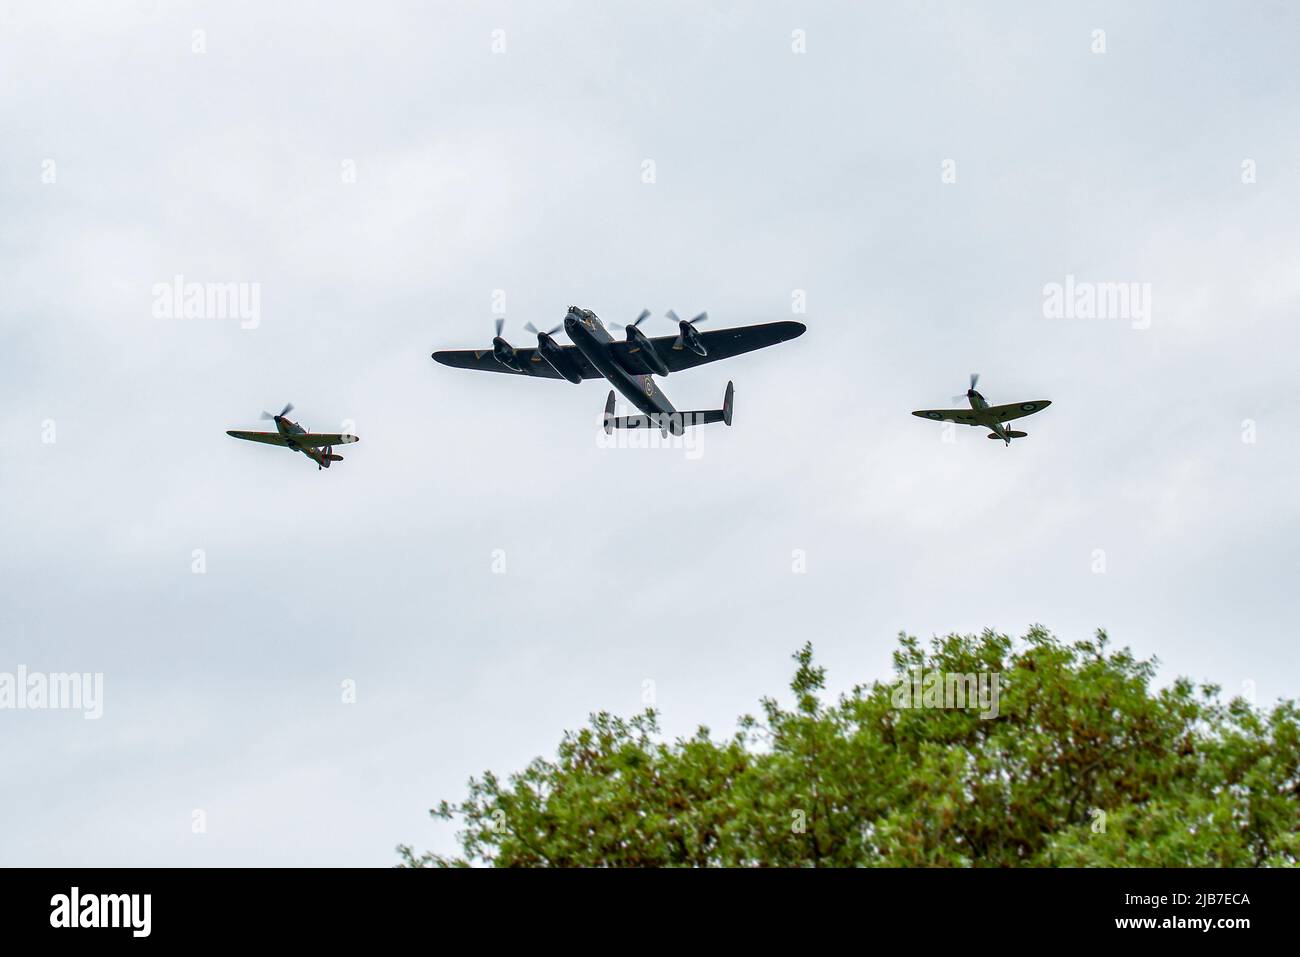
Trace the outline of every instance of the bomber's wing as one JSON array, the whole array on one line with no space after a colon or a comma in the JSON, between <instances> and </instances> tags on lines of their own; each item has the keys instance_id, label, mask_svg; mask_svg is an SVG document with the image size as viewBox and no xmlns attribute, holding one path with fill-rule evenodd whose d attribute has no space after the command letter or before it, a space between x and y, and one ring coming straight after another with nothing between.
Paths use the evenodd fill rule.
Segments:
<instances>
[{"instance_id":1,"label":"bomber's wing","mask_svg":"<svg viewBox=\"0 0 1300 957\"><path fill-rule=\"evenodd\" d=\"M960 424L973 425L979 424L974 410L969 409L945 410L927 410L913 411L913 415L936 421L952 421Z\"/></svg>"},{"instance_id":2,"label":"bomber's wing","mask_svg":"<svg viewBox=\"0 0 1300 957\"><path fill-rule=\"evenodd\" d=\"M993 407L985 410L985 415L995 417L999 422L1004 422L1027 416L1043 409L1051 404L1050 400L1037 400L1029 402L1014 403Z\"/></svg>"},{"instance_id":3,"label":"bomber's wing","mask_svg":"<svg viewBox=\"0 0 1300 957\"><path fill-rule=\"evenodd\" d=\"M564 379L538 352L537 348L521 348L515 350L516 360L523 372L517 372L497 361L491 349L481 350L446 350L433 353L432 358L439 363L450 367L558 379ZM598 379L603 377L576 347L565 344L562 349L576 366L583 379Z\"/></svg>"},{"instance_id":4,"label":"bomber's wing","mask_svg":"<svg viewBox=\"0 0 1300 957\"><path fill-rule=\"evenodd\" d=\"M655 351L664 361L671 373L774 345L801 336L806 329L804 324L793 321L779 321L763 324L699 332L699 338L708 355L701 356L679 342L676 335L650 338ZM635 346L625 340L618 340L613 345L617 357L625 368L636 363L633 358Z\"/></svg>"},{"instance_id":5,"label":"bomber's wing","mask_svg":"<svg viewBox=\"0 0 1300 957\"><path fill-rule=\"evenodd\" d=\"M236 438L278 446L287 447L286 437L277 432L257 432L228 430L227 434Z\"/></svg>"},{"instance_id":6,"label":"bomber's wing","mask_svg":"<svg viewBox=\"0 0 1300 957\"><path fill-rule=\"evenodd\" d=\"M344 434L300 433L289 437L294 448L316 448L354 443L360 440L356 435Z\"/></svg>"}]
</instances>

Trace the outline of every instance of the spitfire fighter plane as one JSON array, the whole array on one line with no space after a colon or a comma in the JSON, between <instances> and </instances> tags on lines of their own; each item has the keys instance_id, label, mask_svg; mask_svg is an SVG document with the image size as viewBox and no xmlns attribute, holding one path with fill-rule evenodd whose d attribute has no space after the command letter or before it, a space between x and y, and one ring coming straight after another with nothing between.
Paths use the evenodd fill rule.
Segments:
<instances>
[{"instance_id":1,"label":"spitfire fighter plane","mask_svg":"<svg viewBox=\"0 0 1300 957\"><path fill-rule=\"evenodd\" d=\"M759 349L798 337L807 328L800 322L782 321L704 332L695 328L708 318L704 312L687 322L670 310L666 316L678 324L677 336L649 337L638 327L651 313L647 310L625 328L626 339L615 339L592 310L571 305L562 324L544 333L529 323L525 328L537 335L537 347L515 349L502 337L503 319L498 319L491 349L440 351L432 354L432 359L451 367L565 380L577 384L586 379L606 379L643 414L627 416L614 416L615 391L609 391L604 418L604 430L657 427L665 434L681 435L687 426L720 422L732 424L734 386L729 381L721 409L679 413L652 378ZM561 346L552 336L562 328L573 344Z\"/></svg>"},{"instance_id":2,"label":"spitfire fighter plane","mask_svg":"<svg viewBox=\"0 0 1300 957\"><path fill-rule=\"evenodd\" d=\"M360 438L347 434L323 434L310 432L300 425L288 419L287 415L295 408L289 402L277 416L263 411L261 418L275 422L277 432L257 432L228 430L227 434L236 438L284 447L301 452L316 463L319 469L328 469L332 462L342 461L343 457L333 453L333 446L358 442Z\"/></svg>"},{"instance_id":3,"label":"spitfire fighter plane","mask_svg":"<svg viewBox=\"0 0 1300 957\"><path fill-rule=\"evenodd\" d=\"M1050 400L1038 400L990 407L984 397L974 389L979 379L979 373L971 373L969 389L964 396L955 396L953 401L960 401L963 397L969 401L970 409L914 411L913 415L937 421L945 420L989 429L988 439L1001 439L1009 446L1012 439L1026 437L1026 432L1006 429L1003 423L1032 414L1045 408L1051 404Z\"/></svg>"}]
</instances>

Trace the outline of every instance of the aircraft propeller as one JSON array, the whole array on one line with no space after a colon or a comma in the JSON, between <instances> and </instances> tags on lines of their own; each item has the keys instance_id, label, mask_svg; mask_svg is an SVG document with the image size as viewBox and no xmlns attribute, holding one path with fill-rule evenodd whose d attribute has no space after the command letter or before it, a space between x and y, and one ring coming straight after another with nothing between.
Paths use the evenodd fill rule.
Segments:
<instances>
[{"instance_id":1,"label":"aircraft propeller","mask_svg":"<svg viewBox=\"0 0 1300 957\"><path fill-rule=\"evenodd\" d=\"M707 350L700 339L695 326L700 323L705 322L708 318L707 312L702 312L689 321L681 320L671 308L666 314L667 318L678 324L679 332L673 348L677 350L687 347L700 356L707 356Z\"/></svg>"},{"instance_id":2,"label":"aircraft propeller","mask_svg":"<svg viewBox=\"0 0 1300 957\"><path fill-rule=\"evenodd\" d=\"M651 312L647 309L643 309L639 316L632 323L625 325L618 323L610 323L611 328L618 329L633 328L637 327L647 318L651 316Z\"/></svg>"},{"instance_id":3,"label":"aircraft propeller","mask_svg":"<svg viewBox=\"0 0 1300 957\"><path fill-rule=\"evenodd\" d=\"M261 418L267 420L273 420L282 418L294 409L293 403L287 403L279 414L278 416L265 411L261 412Z\"/></svg>"},{"instance_id":4,"label":"aircraft propeller","mask_svg":"<svg viewBox=\"0 0 1300 957\"><path fill-rule=\"evenodd\" d=\"M970 380L969 391L974 391L977 383L980 377L980 373L970 373ZM956 402L965 399L969 396L969 392L960 395L954 396L952 401Z\"/></svg>"},{"instance_id":5,"label":"aircraft propeller","mask_svg":"<svg viewBox=\"0 0 1300 957\"><path fill-rule=\"evenodd\" d=\"M492 350L494 358L501 364L517 372L522 371L513 348L502 336L505 318L499 315L495 320L495 335L492 341Z\"/></svg>"},{"instance_id":6,"label":"aircraft propeller","mask_svg":"<svg viewBox=\"0 0 1300 957\"><path fill-rule=\"evenodd\" d=\"M701 312L690 320L690 325L694 326L707 321L708 317L707 312ZM673 309L669 309L665 316L675 323L680 324L681 320Z\"/></svg>"},{"instance_id":7,"label":"aircraft propeller","mask_svg":"<svg viewBox=\"0 0 1300 957\"><path fill-rule=\"evenodd\" d=\"M539 336L539 338L543 336L552 336L561 329L563 328L563 323L558 324L551 329L545 332L540 331L530 320L524 327L526 330Z\"/></svg>"}]
</instances>

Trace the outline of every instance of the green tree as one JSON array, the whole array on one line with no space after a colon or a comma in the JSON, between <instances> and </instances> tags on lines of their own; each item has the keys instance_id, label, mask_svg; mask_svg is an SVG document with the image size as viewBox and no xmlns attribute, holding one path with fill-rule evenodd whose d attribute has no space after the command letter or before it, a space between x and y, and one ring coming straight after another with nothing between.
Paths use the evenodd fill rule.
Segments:
<instances>
[{"instance_id":1,"label":"green tree","mask_svg":"<svg viewBox=\"0 0 1300 957\"><path fill-rule=\"evenodd\" d=\"M794 655L793 710L763 698L760 717L742 716L736 734L716 741L705 727L689 738L662 741L653 709L627 720L600 712L581 730L564 734L554 760L537 759L504 782L491 772L470 781L468 795L455 805L444 801L431 814L460 822L461 856L448 858L399 846L403 866L1292 866L1300 857L1300 714L1291 700L1263 712L1239 698L1220 704L1220 689L1181 680L1154 691L1155 664L1109 648L1106 635L1066 645L1036 626L1020 641L991 632L934 639L927 648L903 634L893 655L895 681L859 685L830 705L822 701L826 679L808 643ZM996 697L982 702L916 698L901 690L960 688L962 675L997 676Z\"/></svg>"}]
</instances>

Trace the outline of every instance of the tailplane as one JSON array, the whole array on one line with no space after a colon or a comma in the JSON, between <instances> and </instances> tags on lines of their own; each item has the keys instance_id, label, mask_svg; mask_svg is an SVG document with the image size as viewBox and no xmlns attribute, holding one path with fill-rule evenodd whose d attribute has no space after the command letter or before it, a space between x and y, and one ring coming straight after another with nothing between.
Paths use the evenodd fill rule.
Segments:
<instances>
[{"instance_id":1,"label":"tailplane","mask_svg":"<svg viewBox=\"0 0 1300 957\"><path fill-rule=\"evenodd\" d=\"M686 427L721 422L729 426L732 424L734 403L734 384L729 381L726 388L722 409L655 414L642 414L627 416L614 416L616 396L614 390L610 391L607 401L603 421L606 434L611 434L614 429L659 428L663 434L682 435Z\"/></svg>"},{"instance_id":2,"label":"tailplane","mask_svg":"<svg viewBox=\"0 0 1300 957\"><path fill-rule=\"evenodd\" d=\"M723 406L720 410L706 410L685 412L679 413L686 425L710 424L720 422L724 423L728 426L732 425L734 401L734 383L729 381L725 390Z\"/></svg>"}]
</instances>

